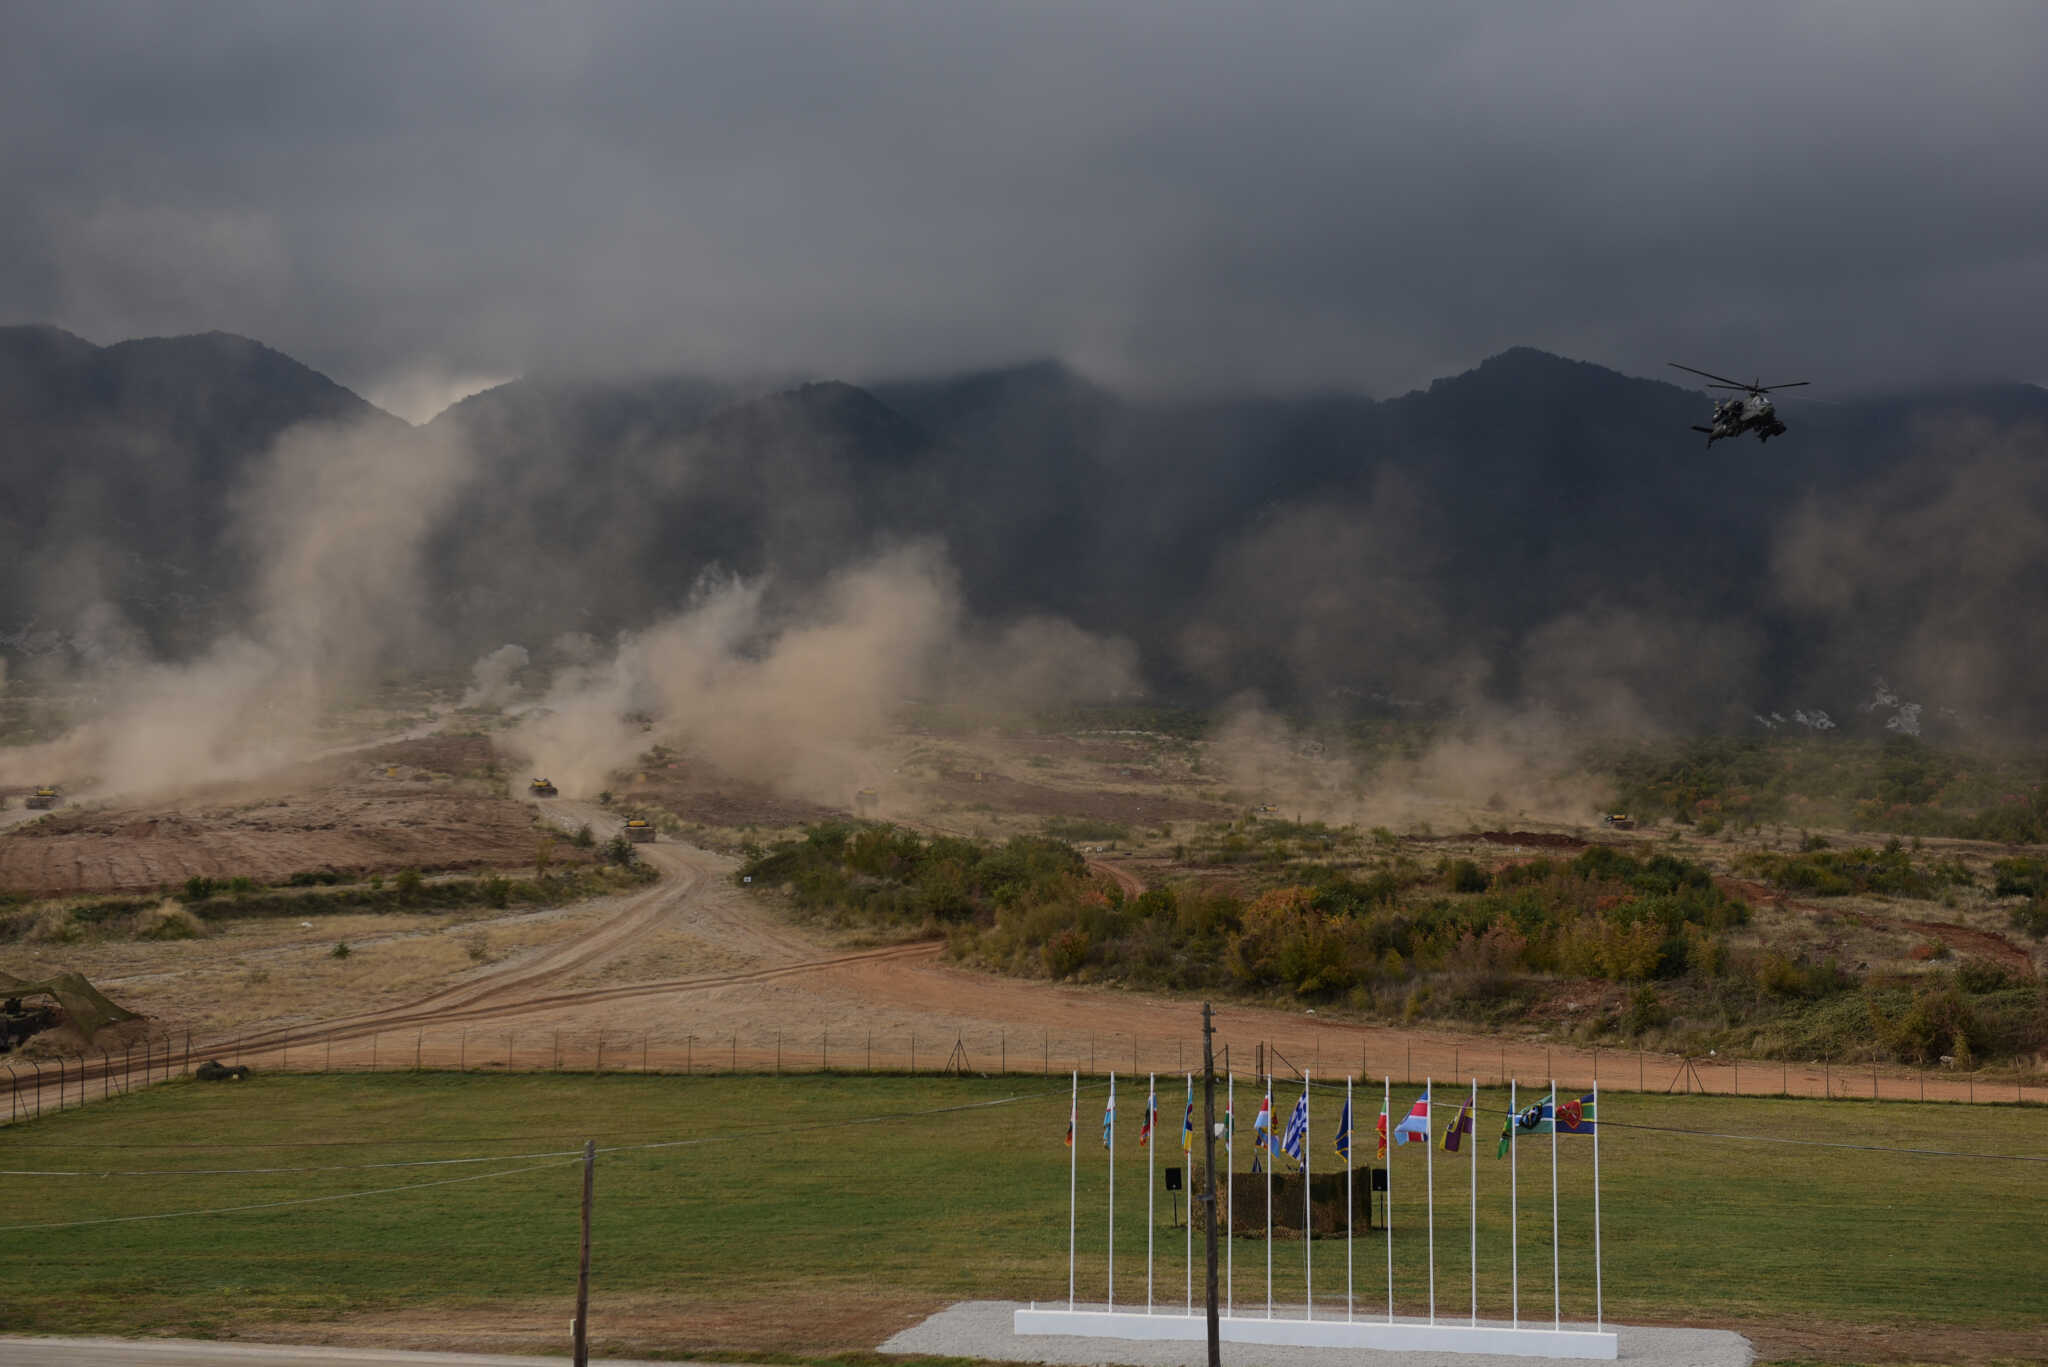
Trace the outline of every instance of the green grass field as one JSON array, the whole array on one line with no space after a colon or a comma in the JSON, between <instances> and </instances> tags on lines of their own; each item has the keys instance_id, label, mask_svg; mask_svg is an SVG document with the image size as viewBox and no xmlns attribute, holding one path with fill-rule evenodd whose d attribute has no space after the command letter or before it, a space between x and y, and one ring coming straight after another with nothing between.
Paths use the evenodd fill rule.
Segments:
<instances>
[{"instance_id":1,"label":"green grass field","mask_svg":"<svg viewBox=\"0 0 2048 1367\"><path fill-rule=\"evenodd\" d=\"M733 1346L711 1317L696 1325L688 1308L731 1298L743 1307L936 1306L961 1298L1064 1299L1067 1273L1067 1087L1036 1078L480 1076L433 1074L261 1078L234 1085L177 1084L0 1130L0 1328L10 1331L261 1335L263 1325L420 1308L569 1305L575 1270L579 1165L557 1154L599 1142L594 1280L596 1298L656 1297L679 1308L677 1353ZM2038 1334L2048 1302L2048 1165L1790 1146L1671 1132L1680 1130L1984 1153L2048 1155L2048 1117L2036 1109L1617 1095L1607 1097L1601 1146L1605 1307L1611 1321L1914 1327L1948 1333ZM1481 1092L1479 1313L1509 1312L1508 1163L1492 1157L1505 1094ZM1120 1086L1115 1289L1120 1304L1145 1297L1145 1153L1135 1145L1140 1094ZM1560 1139L1564 1317L1591 1318L1593 1290L1589 1140ZM1080 1126L1080 1295L1099 1301L1108 1271L1101 1082L1083 1085ZM1519 1162L1522 1314L1550 1317L1548 1140L1524 1138ZM1438 1152L1435 1167L1439 1313L1469 1309L1468 1206L1473 1166ZM1395 1151L1395 1293L1404 1314L1426 1307L1424 1157L1411 1145ZM1170 1304L1186 1295L1185 1244L1157 1193L1155 1296ZM1362 1232L1353 1249L1360 1311L1386 1307L1386 1243ZM787 1334L751 1344L796 1353L872 1347L792 1313ZM1233 1255L1236 1303L1264 1307L1266 1246L1240 1238ZM1345 1243L1316 1241L1313 1282L1319 1307L1344 1301ZM1296 1304L1303 1291L1303 1244L1283 1239L1274 1245L1275 1297ZM1181 1090L1161 1084L1163 1164L1176 1160ZM1339 1096L1318 1097L1314 1161L1329 1165ZM1359 1095L1361 1159L1369 1153L1378 1092ZM240 1206L268 1208L147 1220L117 1218ZM1236 1108L1245 1132L1257 1101L1241 1085ZM370 1167L486 1155L486 1163ZM1396 1088L1394 1111L1405 1114L1414 1089Z\"/></svg>"}]
</instances>

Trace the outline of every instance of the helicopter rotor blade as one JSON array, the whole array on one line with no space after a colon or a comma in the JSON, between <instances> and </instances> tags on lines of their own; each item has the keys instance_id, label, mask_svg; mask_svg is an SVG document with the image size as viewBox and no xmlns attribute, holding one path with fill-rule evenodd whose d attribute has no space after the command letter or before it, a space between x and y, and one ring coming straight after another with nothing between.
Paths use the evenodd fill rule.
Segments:
<instances>
[{"instance_id":1,"label":"helicopter rotor blade","mask_svg":"<svg viewBox=\"0 0 2048 1367\"><path fill-rule=\"evenodd\" d=\"M1806 381L1790 382L1769 386L1757 385L1752 387L1758 392L1768 392L1774 390L1805 386L1812 382Z\"/></svg>"},{"instance_id":2,"label":"helicopter rotor blade","mask_svg":"<svg viewBox=\"0 0 2048 1367\"><path fill-rule=\"evenodd\" d=\"M1747 391L1752 387L1741 382L1732 380L1727 377L1718 375L1674 362L1669 362L1668 365L1721 383L1733 387Z\"/></svg>"}]
</instances>

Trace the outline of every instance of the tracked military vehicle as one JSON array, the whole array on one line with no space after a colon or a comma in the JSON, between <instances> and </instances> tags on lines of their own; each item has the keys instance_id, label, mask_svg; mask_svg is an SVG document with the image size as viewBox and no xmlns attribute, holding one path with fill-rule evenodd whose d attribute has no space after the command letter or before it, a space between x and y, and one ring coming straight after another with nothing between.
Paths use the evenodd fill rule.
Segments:
<instances>
[{"instance_id":1,"label":"tracked military vehicle","mask_svg":"<svg viewBox=\"0 0 2048 1367\"><path fill-rule=\"evenodd\" d=\"M24 807L32 809L50 809L59 805L61 798L57 789L52 786L40 787L24 800Z\"/></svg>"},{"instance_id":2,"label":"tracked military vehicle","mask_svg":"<svg viewBox=\"0 0 2048 1367\"><path fill-rule=\"evenodd\" d=\"M628 840L637 843L649 843L655 840L656 830L646 818L635 817L626 821L622 832Z\"/></svg>"},{"instance_id":3,"label":"tracked military vehicle","mask_svg":"<svg viewBox=\"0 0 2048 1367\"><path fill-rule=\"evenodd\" d=\"M531 782L529 788L529 796L536 797L553 797L558 795L558 789L549 779L541 777L535 777Z\"/></svg>"}]
</instances>

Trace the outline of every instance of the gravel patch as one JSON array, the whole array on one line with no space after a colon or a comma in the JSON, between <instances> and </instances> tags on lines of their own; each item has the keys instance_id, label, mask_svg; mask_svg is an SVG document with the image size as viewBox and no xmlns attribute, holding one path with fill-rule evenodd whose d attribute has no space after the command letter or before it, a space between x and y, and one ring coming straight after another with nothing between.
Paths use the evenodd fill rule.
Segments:
<instances>
[{"instance_id":1,"label":"gravel patch","mask_svg":"<svg viewBox=\"0 0 2048 1367\"><path fill-rule=\"evenodd\" d=\"M927 1354L1082 1367L1205 1367L1206 1347L1202 1342L1166 1343L1045 1335L1018 1336L1012 1332L1012 1315L1021 1302L972 1301L955 1304L880 1344L881 1353ZM1330 1367L1341 1361L1399 1361L1402 1367L1504 1367L1505 1363L1585 1367L1584 1360L1421 1352L1383 1353L1379 1350L1304 1348L1223 1343L1222 1361L1235 1367ZM1619 1361L1654 1367L1748 1367L1755 1355L1746 1338L1726 1330L1609 1326L1618 1336Z\"/></svg>"}]
</instances>

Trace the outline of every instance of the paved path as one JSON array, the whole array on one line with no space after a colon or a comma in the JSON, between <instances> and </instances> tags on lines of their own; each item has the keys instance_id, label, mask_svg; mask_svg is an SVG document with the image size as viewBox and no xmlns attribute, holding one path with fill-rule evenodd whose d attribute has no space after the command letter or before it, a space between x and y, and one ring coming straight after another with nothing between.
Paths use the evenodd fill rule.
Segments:
<instances>
[{"instance_id":1,"label":"paved path","mask_svg":"<svg viewBox=\"0 0 2048 1367\"><path fill-rule=\"evenodd\" d=\"M511 1356L330 1347L229 1344L183 1340L131 1340L104 1338L50 1338L0 1337L0 1367L565 1367L569 1357ZM594 1367L673 1367L679 1365L612 1359L592 1359Z\"/></svg>"}]
</instances>

